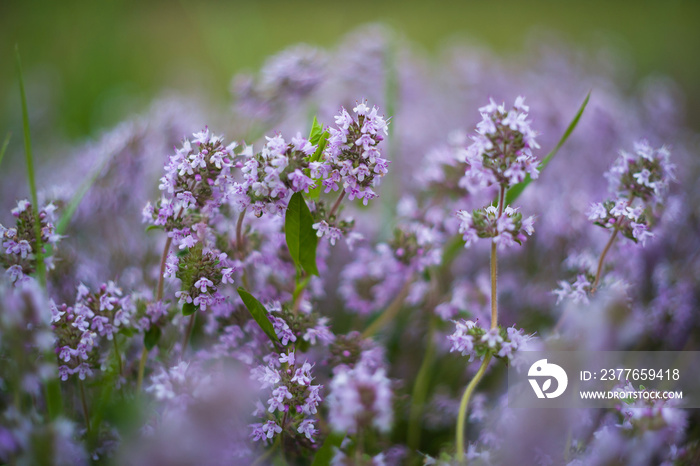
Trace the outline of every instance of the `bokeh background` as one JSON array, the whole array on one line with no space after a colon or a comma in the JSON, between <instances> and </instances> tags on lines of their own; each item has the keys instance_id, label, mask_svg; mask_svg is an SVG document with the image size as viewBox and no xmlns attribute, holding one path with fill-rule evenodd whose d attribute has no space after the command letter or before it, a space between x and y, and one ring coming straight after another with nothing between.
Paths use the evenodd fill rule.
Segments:
<instances>
[{"instance_id":1,"label":"bokeh background","mask_svg":"<svg viewBox=\"0 0 700 466\"><path fill-rule=\"evenodd\" d=\"M551 40L571 45L590 53L614 53L629 78L630 90L641 76L666 75L675 80L684 94L686 118L692 128L700 128L700 27L700 2L675 0L657 1L491 1L433 2L409 0L378 3L364 0L349 2L325 2L266 0L251 2L195 1L80 1L58 2L36 0L0 1L0 133L13 132L10 153L21 147L20 113L13 46L19 44L25 70L35 143L41 148L36 157L50 156L52 143L80 141L93 136L147 107L152 98L168 89L201 95L217 107L231 103L230 82L236 71L257 69L268 56L298 41L333 48L342 36L365 22L383 22L429 53L434 53L452 41L467 41L487 47L502 55L518 54L530 42L547 33Z\"/></svg>"}]
</instances>

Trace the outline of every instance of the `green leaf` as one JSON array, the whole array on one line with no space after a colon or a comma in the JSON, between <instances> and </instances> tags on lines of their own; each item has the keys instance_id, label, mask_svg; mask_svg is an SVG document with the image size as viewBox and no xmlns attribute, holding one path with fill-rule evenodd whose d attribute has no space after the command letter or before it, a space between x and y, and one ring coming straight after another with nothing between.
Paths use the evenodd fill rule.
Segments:
<instances>
[{"instance_id":1,"label":"green leaf","mask_svg":"<svg viewBox=\"0 0 700 466\"><path fill-rule=\"evenodd\" d=\"M271 340L274 344L279 342L273 327L268 317L268 311L254 296L241 287L237 289L239 295L254 319Z\"/></svg>"},{"instance_id":2,"label":"green leaf","mask_svg":"<svg viewBox=\"0 0 700 466\"><path fill-rule=\"evenodd\" d=\"M297 266L302 268L309 274L318 276L319 274L316 263L316 251L318 240L316 232L313 228L313 218L301 193L294 193L291 197L285 217L285 236L287 245L291 256L294 262Z\"/></svg>"},{"instance_id":3,"label":"green leaf","mask_svg":"<svg viewBox=\"0 0 700 466\"><path fill-rule=\"evenodd\" d=\"M86 180L82 183L69 202L56 225L56 234L62 235L67 228L80 203L90 188L95 182L109 160L109 158L105 158Z\"/></svg>"},{"instance_id":4,"label":"green leaf","mask_svg":"<svg viewBox=\"0 0 700 466\"><path fill-rule=\"evenodd\" d=\"M551 160L568 139L571 134L577 125L587 105L590 97L590 91L584 100L577 113L553 150L549 152L539 165L538 168L541 172L546 167ZM511 205L520 195L524 190L532 181L530 175L527 175L524 181L515 185L509 189L506 195L506 201L505 205Z\"/></svg>"},{"instance_id":5,"label":"green leaf","mask_svg":"<svg viewBox=\"0 0 700 466\"><path fill-rule=\"evenodd\" d=\"M320 197L322 185L321 180L316 180L316 187L312 189L309 189L309 194L308 192L307 197L311 200L315 201L319 199Z\"/></svg>"},{"instance_id":6,"label":"green leaf","mask_svg":"<svg viewBox=\"0 0 700 466\"><path fill-rule=\"evenodd\" d=\"M188 316L194 314L195 311L196 313L197 307L192 303L184 303L182 308L182 312L184 316Z\"/></svg>"},{"instance_id":7,"label":"green leaf","mask_svg":"<svg viewBox=\"0 0 700 466\"><path fill-rule=\"evenodd\" d=\"M35 221L34 224L34 229L37 253L36 256L36 273L42 288L46 288L46 269L44 261L42 236L41 231L41 221L38 214L38 200L33 161L27 103L19 50L18 44L15 46L16 58L16 63L18 75L22 113L23 130L28 183L29 185L32 203L32 209Z\"/></svg>"},{"instance_id":8,"label":"green leaf","mask_svg":"<svg viewBox=\"0 0 700 466\"><path fill-rule=\"evenodd\" d=\"M11 133L8 132L3 143L2 148L0 148L0 166L1 164L3 159L11 138Z\"/></svg>"},{"instance_id":9,"label":"green leaf","mask_svg":"<svg viewBox=\"0 0 700 466\"><path fill-rule=\"evenodd\" d=\"M315 152L310 159L311 162L316 162L320 160L323 152L327 145L327 141L330 136L330 132L323 132L319 140L317 148Z\"/></svg>"},{"instance_id":10,"label":"green leaf","mask_svg":"<svg viewBox=\"0 0 700 466\"><path fill-rule=\"evenodd\" d=\"M153 325L144 335L144 345L149 352L156 346L161 337L162 332L159 326Z\"/></svg>"},{"instance_id":11,"label":"green leaf","mask_svg":"<svg viewBox=\"0 0 700 466\"><path fill-rule=\"evenodd\" d=\"M312 466L329 466L334 454L334 447L339 448L345 437L345 435L340 433L331 432L327 437L324 442L317 452L312 463Z\"/></svg>"},{"instance_id":12,"label":"green leaf","mask_svg":"<svg viewBox=\"0 0 700 466\"><path fill-rule=\"evenodd\" d=\"M323 127L318 121L315 115L312 124L312 126L309 137L309 142L314 145L318 144L319 141L323 132Z\"/></svg>"},{"instance_id":13,"label":"green leaf","mask_svg":"<svg viewBox=\"0 0 700 466\"><path fill-rule=\"evenodd\" d=\"M159 225L150 225L144 230L147 232L154 230L164 230L164 227Z\"/></svg>"}]
</instances>

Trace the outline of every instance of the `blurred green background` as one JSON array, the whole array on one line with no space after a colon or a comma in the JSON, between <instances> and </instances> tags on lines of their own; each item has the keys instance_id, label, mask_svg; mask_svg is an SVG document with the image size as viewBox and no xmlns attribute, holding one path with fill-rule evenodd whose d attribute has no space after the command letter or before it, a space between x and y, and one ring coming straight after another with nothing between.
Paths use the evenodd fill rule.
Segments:
<instances>
[{"instance_id":1,"label":"blurred green background","mask_svg":"<svg viewBox=\"0 0 700 466\"><path fill-rule=\"evenodd\" d=\"M530 1L467 1L450 3L406 0L376 4L369 1L327 2L264 0L255 2L183 1L16 1L0 0L0 135L10 130L19 135L19 105L13 46L19 43L27 82L31 112L40 113L47 127L33 128L35 138L47 134L71 140L85 139L146 106L153 97L166 89L201 91L223 106L230 102L229 83L236 70L255 69L271 54L299 41L329 47L335 45L343 34L366 22L385 22L428 51L434 51L447 41L462 36L502 53L517 53L534 31L551 31L568 43L589 50L598 50L601 45L611 45L630 59L634 77L650 74L665 74L676 80L684 91L689 122L695 128L700 127L700 27L700 1Z\"/></svg>"}]
</instances>

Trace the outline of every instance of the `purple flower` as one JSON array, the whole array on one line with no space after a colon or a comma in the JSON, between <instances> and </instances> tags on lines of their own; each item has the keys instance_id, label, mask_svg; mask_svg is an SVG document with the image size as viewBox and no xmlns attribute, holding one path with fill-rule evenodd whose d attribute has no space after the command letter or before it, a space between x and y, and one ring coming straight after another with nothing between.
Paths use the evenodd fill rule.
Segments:
<instances>
[{"instance_id":1,"label":"purple flower","mask_svg":"<svg viewBox=\"0 0 700 466\"><path fill-rule=\"evenodd\" d=\"M297 430L297 432L305 435L311 442L315 442L314 437L318 431L315 429L313 420L306 419L302 421Z\"/></svg>"}]
</instances>

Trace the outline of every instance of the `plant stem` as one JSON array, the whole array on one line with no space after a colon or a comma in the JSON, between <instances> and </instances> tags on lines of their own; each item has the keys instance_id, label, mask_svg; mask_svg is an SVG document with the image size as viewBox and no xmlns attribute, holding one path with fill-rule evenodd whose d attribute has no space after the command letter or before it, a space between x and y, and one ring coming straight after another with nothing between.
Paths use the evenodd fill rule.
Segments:
<instances>
[{"instance_id":1,"label":"plant stem","mask_svg":"<svg viewBox=\"0 0 700 466\"><path fill-rule=\"evenodd\" d=\"M183 339L181 358L183 358L191 336L193 329L196 317L196 312L193 312L195 313L191 314L189 323Z\"/></svg>"},{"instance_id":2,"label":"plant stem","mask_svg":"<svg viewBox=\"0 0 700 466\"><path fill-rule=\"evenodd\" d=\"M164 275L167 258L172 242L172 238L168 236L165 243L161 259L159 277L155 299L156 302L161 301L163 297L164 289ZM141 358L140 359L137 380L137 392L140 392L142 385L146 363L148 358L148 349L144 346L142 350Z\"/></svg>"},{"instance_id":3,"label":"plant stem","mask_svg":"<svg viewBox=\"0 0 700 466\"><path fill-rule=\"evenodd\" d=\"M407 444L410 450L415 451L420 447L421 425L424 404L426 399L429 382L429 376L433 363L435 352L435 344L433 338L436 326L436 319L434 315L431 315L425 350L424 357L417 375L411 399L411 405L407 440Z\"/></svg>"},{"instance_id":4,"label":"plant stem","mask_svg":"<svg viewBox=\"0 0 700 466\"><path fill-rule=\"evenodd\" d=\"M164 280L164 275L167 258L170 248L172 242L172 238L168 235L161 258L159 278L156 295L156 301L161 301L163 296Z\"/></svg>"},{"instance_id":5,"label":"plant stem","mask_svg":"<svg viewBox=\"0 0 700 466\"><path fill-rule=\"evenodd\" d=\"M468 385L463 395L460 405L457 423L456 444L457 442L457 459L460 465L464 463L464 437L466 416L468 404L472 394L485 372L491 358L491 354L487 354L474 377Z\"/></svg>"},{"instance_id":6,"label":"plant stem","mask_svg":"<svg viewBox=\"0 0 700 466\"><path fill-rule=\"evenodd\" d=\"M375 334L379 330L397 314L402 307L403 303L409 292L411 283L413 283L414 277L410 276L406 281L402 288L394 299L385 310L362 334L362 338L368 338Z\"/></svg>"},{"instance_id":7,"label":"plant stem","mask_svg":"<svg viewBox=\"0 0 700 466\"><path fill-rule=\"evenodd\" d=\"M141 391L142 386L145 367L148 357L149 351L144 344L140 358L139 365L137 383L137 393Z\"/></svg>"},{"instance_id":8,"label":"plant stem","mask_svg":"<svg viewBox=\"0 0 700 466\"><path fill-rule=\"evenodd\" d=\"M260 456L252 465L252 466L256 466L264 464L264 463L272 454L280 443L280 437L277 437L277 438L271 447Z\"/></svg>"},{"instance_id":9,"label":"plant stem","mask_svg":"<svg viewBox=\"0 0 700 466\"><path fill-rule=\"evenodd\" d=\"M239 215L236 226L236 247L238 252L240 257L243 251L242 246L243 237L242 232L243 223L246 212L247 209L243 209Z\"/></svg>"},{"instance_id":10,"label":"plant stem","mask_svg":"<svg viewBox=\"0 0 700 466\"><path fill-rule=\"evenodd\" d=\"M491 324L490 328L493 329L498 326L498 316L497 293L497 245L492 242L491 247L491 297Z\"/></svg>"},{"instance_id":11,"label":"plant stem","mask_svg":"<svg viewBox=\"0 0 700 466\"><path fill-rule=\"evenodd\" d=\"M595 293L601 277L604 261L606 256L614 242L619 231L619 230L616 226L602 253L599 260L595 278L593 283L591 287L591 294Z\"/></svg>"},{"instance_id":12,"label":"plant stem","mask_svg":"<svg viewBox=\"0 0 700 466\"><path fill-rule=\"evenodd\" d=\"M345 195L345 191L341 191L341 193L337 199L332 207L331 211L329 213L328 218L329 220L336 214L339 207Z\"/></svg>"},{"instance_id":13,"label":"plant stem","mask_svg":"<svg viewBox=\"0 0 700 466\"><path fill-rule=\"evenodd\" d=\"M113 335L113 341L115 353L118 363L119 374L120 378L123 374L123 371L122 362L120 354L116 335Z\"/></svg>"},{"instance_id":14,"label":"plant stem","mask_svg":"<svg viewBox=\"0 0 700 466\"><path fill-rule=\"evenodd\" d=\"M89 435L91 430L90 425L90 421L87 404L83 381L79 379L78 383L80 391L82 406L84 416L88 435Z\"/></svg>"},{"instance_id":15,"label":"plant stem","mask_svg":"<svg viewBox=\"0 0 700 466\"><path fill-rule=\"evenodd\" d=\"M461 465L464 461L464 436L466 416L469 401L473 392L486 371L492 355L489 353L484 358L475 376L470 382L464 392L460 405L457 424L456 442L457 446L457 460ZM491 247L490 269L491 271L491 324L490 328L494 329L498 327L498 311L497 288L497 246L492 240ZM498 209L498 215L497 219L499 219L503 213L505 205L506 193L505 186L501 185L499 192Z\"/></svg>"},{"instance_id":16,"label":"plant stem","mask_svg":"<svg viewBox=\"0 0 700 466\"><path fill-rule=\"evenodd\" d=\"M18 46L16 44L15 48L17 69L18 73L22 113L25 153L27 168L27 174L32 202L32 211L34 218L34 231L36 244L34 252L36 259L36 272L39 283L43 289L46 289L46 269L44 259L43 243L42 239L41 222L39 215L38 200L34 169L27 104L26 95L23 78L20 55Z\"/></svg>"}]
</instances>

